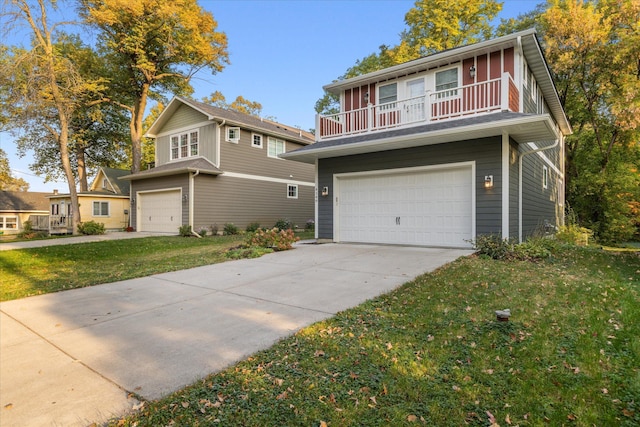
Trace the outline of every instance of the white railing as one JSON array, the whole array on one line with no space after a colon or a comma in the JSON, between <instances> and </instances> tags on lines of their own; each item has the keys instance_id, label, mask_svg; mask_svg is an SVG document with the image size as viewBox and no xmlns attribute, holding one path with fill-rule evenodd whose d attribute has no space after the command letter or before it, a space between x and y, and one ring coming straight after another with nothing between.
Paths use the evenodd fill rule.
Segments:
<instances>
[{"instance_id":1,"label":"white railing","mask_svg":"<svg viewBox=\"0 0 640 427\"><path fill-rule=\"evenodd\" d=\"M316 140L321 140L395 128L433 121L451 119L503 110L518 111L518 91L511 77L507 72L500 78L452 89L435 92L428 91L425 95L378 105L370 104L366 107L326 116L316 115Z\"/></svg>"}]
</instances>

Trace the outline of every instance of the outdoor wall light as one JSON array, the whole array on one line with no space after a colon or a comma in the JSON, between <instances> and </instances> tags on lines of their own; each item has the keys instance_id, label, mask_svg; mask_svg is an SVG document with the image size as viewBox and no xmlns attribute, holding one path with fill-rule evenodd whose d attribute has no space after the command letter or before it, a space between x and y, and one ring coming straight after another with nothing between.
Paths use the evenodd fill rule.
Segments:
<instances>
[{"instance_id":1,"label":"outdoor wall light","mask_svg":"<svg viewBox=\"0 0 640 427\"><path fill-rule=\"evenodd\" d=\"M367 104L369 103L369 92L366 92L364 95L364 103Z\"/></svg>"},{"instance_id":2,"label":"outdoor wall light","mask_svg":"<svg viewBox=\"0 0 640 427\"><path fill-rule=\"evenodd\" d=\"M484 185L485 189L489 189L493 188L493 175L487 175L486 177L485 175Z\"/></svg>"},{"instance_id":3,"label":"outdoor wall light","mask_svg":"<svg viewBox=\"0 0 640 427\"><path fill-rule=\"evenodd\" d=\"M188 200L188 195L186 192L182 197L182 201L185 202L189 201Z\"/></svg>"},{"instance_id":4,"label":"outdoor wall light","mask_svg":"<svg viewBox=\"0 0 640 427\"><path fill-rule=\"evenodd\" d=\"M472 79L475 78L476 74L476 69L475 65L471 65L471 67L469 69L469 74Z\"/></svg>"},{"instance_id":5,"label":"outdoor wall light","mask_svg":"<svg viewBox=\"0 0 640 427\"><path fill-rule=\"evenodd\" d=\"M327 188L326 186L322 188L322 190L321 195L325 197L328 196L329 192L328 186Z\"/></svg>"}]
</instances>

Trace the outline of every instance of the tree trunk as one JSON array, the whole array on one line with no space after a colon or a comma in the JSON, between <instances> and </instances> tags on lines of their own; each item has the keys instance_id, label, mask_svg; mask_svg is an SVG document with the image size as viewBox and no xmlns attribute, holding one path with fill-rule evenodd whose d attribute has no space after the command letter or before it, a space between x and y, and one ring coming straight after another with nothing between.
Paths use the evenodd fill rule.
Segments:
<instances>
[{"instance_id":1,"label":"tree trunk","mask_svg":"<svg viewBox=\"0 0 640 427\"><path fill-rule=\"evenodd\" d=\"M139 98L137 99L133 109L130 124L131 138L132 162L131 171L133 174L140 172L142 160L142 148L143 126L143 121L149 90L149 84L144 84Z\"/></svg>"},{"instance_id":2,"label":"tree trunk","mask_svg":"<svg viewBox=\"0 0 640 427\"><path fill-rule=\"evenodd\" d=\"M77 168L77 172L79 187L80 192L88 192L88 184L86 168L85 155L85 149L79 146L76 150Z\"/></svg>"}]
</instances>

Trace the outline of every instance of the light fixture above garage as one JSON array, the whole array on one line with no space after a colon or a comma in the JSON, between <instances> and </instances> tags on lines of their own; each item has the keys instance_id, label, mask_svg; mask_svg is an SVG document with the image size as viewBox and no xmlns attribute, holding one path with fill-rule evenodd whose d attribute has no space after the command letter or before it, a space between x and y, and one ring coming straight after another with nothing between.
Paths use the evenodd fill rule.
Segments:
<instances>
[{"instance_id":1,"label":"light fixture above garage","mask_svg":"<svg viewBox=\"0 0 640 427\"><path fill-rule=\"evenodd\" d=\"M493 188L493 175L487 175L486 177L485 175L484 185L485 189L489 189Z\"/></svg>"}]
</instances>

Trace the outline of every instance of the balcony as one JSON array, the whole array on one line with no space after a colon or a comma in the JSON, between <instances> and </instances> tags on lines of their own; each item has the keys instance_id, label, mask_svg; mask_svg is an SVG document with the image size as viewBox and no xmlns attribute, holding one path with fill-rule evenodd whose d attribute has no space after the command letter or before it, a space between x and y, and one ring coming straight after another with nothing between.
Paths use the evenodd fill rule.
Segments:
<instances>
[{"instance_id":1,"label":"balcony","mask_svg":"<svg viewBox=\"0 0 640 427\"><path fill-rule=\"evenodd\" d=\"M505 73L499 78L465 86L434 92L427 91L425 95L377 105L370 104L366 107L330 115L316 115L316 141L322 141L330 139L424 124L435 121L449 120L500 111L519 111L519 91L509 73Z\"/></svg>"}]
</instances>

